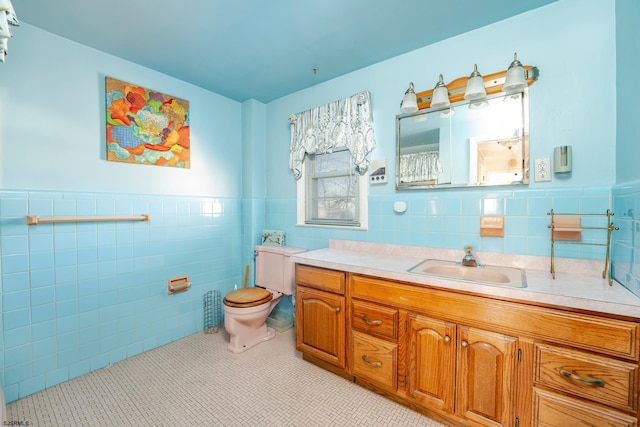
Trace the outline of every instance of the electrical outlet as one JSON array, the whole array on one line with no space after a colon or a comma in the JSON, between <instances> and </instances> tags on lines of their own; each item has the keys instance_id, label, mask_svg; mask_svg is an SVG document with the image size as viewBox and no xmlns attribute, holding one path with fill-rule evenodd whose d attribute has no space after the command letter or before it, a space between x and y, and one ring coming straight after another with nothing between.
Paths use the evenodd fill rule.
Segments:
<instances>
[{"instance_id":1,"label":"electrical outlet","mask_svg":"<svg viewBox=\"0 0 640 427\"><path fill-rule=\"evenodd\" d=\"M535 159L534 164L534 180L537 182L551 181L550 158L543 158L541 159Z\"/></svg>"}]
</instances>

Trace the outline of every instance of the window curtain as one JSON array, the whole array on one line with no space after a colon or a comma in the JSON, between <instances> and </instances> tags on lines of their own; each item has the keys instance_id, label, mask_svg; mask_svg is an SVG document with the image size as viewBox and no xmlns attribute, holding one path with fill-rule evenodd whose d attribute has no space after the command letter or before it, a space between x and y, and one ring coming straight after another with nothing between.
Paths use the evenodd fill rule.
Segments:
<instances>
[{"instance_id":1,"label":"window curtain","mask_svg":"<svg viewBox=\"0 0 640 427\"><path fill-rule=\"evenodd\" d=\"M437 180L442 172L442 168L439 158L439 151L431 151L400 155L400 169L398 173L400 177L400 182L404 182L408 183L413 182Z\"/></svg>"},{"instance_id":2,"label":"window curtain","mask_svg":"<svg viewBox=\"0 0 640 427\"><path fill-rule=\"evenodd\" d=\"M369 155L376 145L374 135L370 96L369 91L364 91L350 97L308 110L300 113L289 116L291 131L290 156L290 167L297 181L301 176L302 164L307 153L313 154L330 152L335 148L348 148L355 164L355 171L364 176L369 166Z\"/></svg>"}]
</instances>

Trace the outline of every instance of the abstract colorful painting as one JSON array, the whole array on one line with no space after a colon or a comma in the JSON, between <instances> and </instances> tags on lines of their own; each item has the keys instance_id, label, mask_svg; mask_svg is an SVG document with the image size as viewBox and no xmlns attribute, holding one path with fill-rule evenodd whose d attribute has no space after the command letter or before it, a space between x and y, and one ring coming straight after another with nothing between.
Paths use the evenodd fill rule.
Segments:
<instances>
[{"instance_id":1,"label":"abstract colorful painting","mask_svg":"<svg viewBox=\"0 0 640 427\"><path fill-rule=\"evenodd\" d=\"M184 168L190 168L190 152L189 101L171 96L133 84L106 77L106 131L107 159L113 161Z\"/></svg>"}]
</instances>

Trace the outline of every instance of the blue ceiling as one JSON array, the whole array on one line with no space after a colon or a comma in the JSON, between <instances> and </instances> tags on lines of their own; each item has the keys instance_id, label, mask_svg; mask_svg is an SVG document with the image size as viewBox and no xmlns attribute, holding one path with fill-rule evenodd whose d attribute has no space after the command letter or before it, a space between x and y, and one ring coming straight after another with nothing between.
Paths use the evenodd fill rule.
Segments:
<instances>
[{"instance_id":1,"label":"blue ceiling","mask_svg":"<svg viewBox=\"0 0 640 427\"><path fill-rule=\"evenodd\" d=\"M551 3L556 0L259 0L118 0L98 1L76 0L12 0L20 21L79 43L158 71L241 102L251 98L265 103L294 92L407 52ZM13 32L19 38L19 28Z\"/></svg>"}]
</instances>

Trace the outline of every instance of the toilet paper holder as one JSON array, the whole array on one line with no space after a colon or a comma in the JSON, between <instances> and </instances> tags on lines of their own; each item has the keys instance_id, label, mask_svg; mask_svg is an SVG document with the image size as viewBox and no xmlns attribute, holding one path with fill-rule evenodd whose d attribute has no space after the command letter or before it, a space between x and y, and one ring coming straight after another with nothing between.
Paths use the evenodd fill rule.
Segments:
<instances>
[{"instance_id":1,"label":"toilet paper holder","mask_svg":"<svg viewBox=\"0 0 640 427\"><path fill-rule=\"evenodd\" d=\"M182 277L172 278L167 280L168 293L169 295L181 292L186 291L190 288L191 284L192 284L187 276L180 276Z\"/></svg>"}]
</instances>

